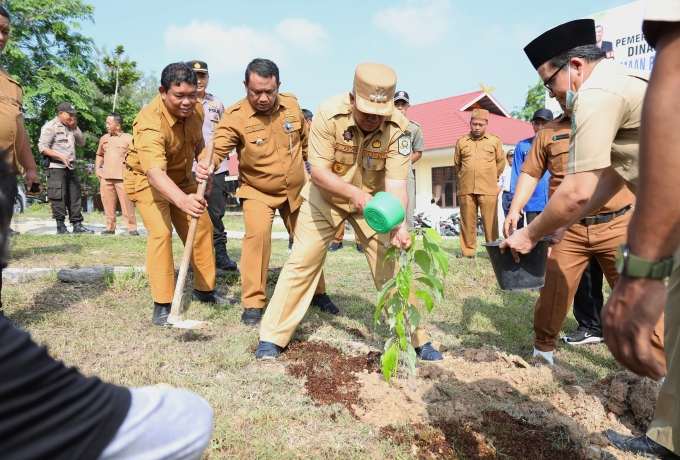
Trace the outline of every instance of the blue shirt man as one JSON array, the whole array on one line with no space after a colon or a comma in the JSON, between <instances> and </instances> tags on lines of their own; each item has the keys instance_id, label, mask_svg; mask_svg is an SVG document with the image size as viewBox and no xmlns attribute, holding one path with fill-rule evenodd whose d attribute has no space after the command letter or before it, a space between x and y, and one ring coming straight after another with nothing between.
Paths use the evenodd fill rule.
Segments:
<instances>
[{"instance_id":1,"label":"blue shirt man","mask_svg":"<svg viewBox=\"0 0 680 460\"><path fill-rule=\"evenodd\" d=\"M546 171L546 173L538 183L534 192L531 198L524 209L525 213L531 213L528 224L539 213L543 211L548 201L548 194L550 173ZM521 172L521 168L526 159L528 153L536 136L518 142L514 150L514 161L512 165L512 171L510 183L510 191L512 196L514 196L515 188ZM543 108L536 111L533 117L532 126L536 134L544 124L553 120L553 113L548 109Z\"/></svg>"}]
</instances>

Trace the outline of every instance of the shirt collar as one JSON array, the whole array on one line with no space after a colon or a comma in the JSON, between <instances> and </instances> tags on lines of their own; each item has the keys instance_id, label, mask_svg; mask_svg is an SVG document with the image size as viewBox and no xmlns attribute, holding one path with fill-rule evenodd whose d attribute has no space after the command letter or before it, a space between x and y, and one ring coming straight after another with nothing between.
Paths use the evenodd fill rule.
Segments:
<instances>
[{"instance_id":1,"label":"shirt collar","mask_svg":"<svg viewBox=\"0 0 680 460\"><path fill-rule=\"evenodd\" d=\"M481 137L477 139L473 137L469 132L468 137L468 138L473 141L479 141L483 139L490 139L488 136L488 132L485 132L485 134L481 136Z\"/></svg>"},{"instance_id":2,"label":"shirt collar","mask_svg":"<svg viewBox=\"0 0 680 460\"><path fill-rule=\"evenodd\" d=\"M247 116L250 118L256 115L263 115L256 111L246 96L244 104ZM270 113L272 115L279 110L281 106L285 107L287 105L281 99L280 95L277 95L276 100L274 104Z\"/></svg>"},{"instance_id":3,"label":"shirt collar","mask_svg":"<svg viewBox=\"0 0 680 460\"><path fill-rule=\"evenodd\" d=\"M180 121L181 120L169 111L168 110L164 103L161 95L158 95L158 102L159 108L161 112L165 117L168 122L169 126L172 128L176 123Z\"/></svg>"}]
</instances>

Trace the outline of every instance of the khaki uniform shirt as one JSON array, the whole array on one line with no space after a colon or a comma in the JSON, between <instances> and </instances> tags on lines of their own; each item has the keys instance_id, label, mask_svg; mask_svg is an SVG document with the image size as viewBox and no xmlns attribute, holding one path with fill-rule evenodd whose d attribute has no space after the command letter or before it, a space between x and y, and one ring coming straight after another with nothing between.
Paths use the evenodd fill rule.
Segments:
<instances>
[{"instance_id":1,"label":"khaki uniform shirt","mask_svg":"<svg viewBox=\"0 0 680 460\"><path fill-rule=\"evenodd\" d=\"M343 93L328 100L321 105L313 120L310 138L309 162L312 166L331 170L344 181L353 185L373 195L379 191L385 191L385 179L407 180L411 149L410 136L407 132L411 123L396 109L376 131L366 134L359 128L353 116L348 93ZM319 210L328 208L327 202L334 205L343 218L348 214L356 211L349 201L333 196L311 184L303 190L303 196ZM331 222L337 223L335 218L326 218ZM367 237L376 232L367 230Z\"/></svg>"},{"instance_id":2,"label":"khaki uniform shirt","mask_svg":"<svg viewBox=\"0 0 680 460\"><path fill-rule=\"evenodd\" d=\"M257 113L247 99L243 99L226 110L214 133L212 140L215 144L213 161L216 169L232 150L236 149L239 162L239 189L236 196L243 199L254 199L262 202L272 208L278 208L288 200L291 211L297 210L301 204L300 192L305 182L303 161L307 159L308 132L307 126L296 98L291 94L279 93L270 115ZM290 123L290 134L286 130L286 123ZM199 162L205 155L205 151L199 155Z\"/></svg>"},{"instance_id":3,"label":"khaki uniform shirt","mask_svg":"<svg viewBox=\"0 0 680 460\"><path fill-rule=\"evenodd\" d=\"M454 156L454 163L458 178L457 195L473 194L482 195L497 195L498 180L505 167L505 156L502 146L501 139L497 136L487 132L479 139L475 139L469 134L459 139L456 144Z\"/></svg>"},{"instance_id":4,"label":"khaki uniform shirt","mask_svg":"<svg viewBox=\"0 0 680 460\"><path fill-rule=\"evenodd\" d=\"M550 198L563 180L566 173L569 153L569 139L571 132L571 122L568 116L564 115L556 120L546 123L537 134L524 163L521 168L523 172L539 180L544 176L546 170L551 173L549 192L548 194ZM602 208L597 212L602 214L616 212L627 206L632 205L635 199L633 194L625 186Z\"/></svg>"},{"instance_id":5,"label":"khaki uniform shirt","mask_svg":"<svg viewBox=\"0 0 680 460\"><path fill-rule=\"evenodd\" d=\"M42 128L38 144L39 151L42 153L46 148L65 156L70 161L75 163L76 157L76 145L81 147L85 145L85 140L82 132L78 126L75 131L60 122L57 117L45 124ZM50 164L49 168L60 169L65 169L67 166L60 161L50 157Z\"/></svg>"},{"instance_id":6,"label":"khaki uniform shirt","mask_svg":"<svg viewBox=\"0 0 680 460\"><path fill-rule=\"evenodd\" d=\"M202 128L204 116L204 111L201 104L197 103L192 114L183 120L170 113L165 106L159 94L146 106L139 112L133 124L133 132L132 139L126 159L125 186L127 193L137 192L149 187L147 172L154 167L163 169L171 180L177 184L183 184L194 180L191 174L191 169L195 155L196 149L203 139Z\"/></svg>"},{"instance_id":7,"label":"khaki uniform shirt","mask_svg":"<svg viewBox=\"0 0 680 460\"><path fill-rule=\"evenodd\" d=\"M7 152L6 160L13 165L16 174L18 173L17 162L17 156L22 147L23 143L25 130L23 112L23 91L20 85L17 81L10 77L5 68L0 65L0 152Z\"/></svg>"},{"instance_id":8,"label":"khaki uniform shirt","mask_svg":"<svg viewBox=\"0 0 680 460\"><path fill-rule=\"evenodd\" d=\"M570 143L570 152L567 170L568 174L583 172L606 168L610 166L625 180L630 190L635 194L638 176L639 135L642 107L650 72L627 68L610 60L602 60L595 67L590 76L583 84L576 95L572 123L572 131Z\"/></svg>"},{"instance_id":9,"label":"khaki uniform shirt","mask_svg":"<svg viewBox=\"0 0 680 460\"><path fill-rule=\"evenodd\" d=\"M112 136L108 133L101 137L98 149L96 155L103 157L103 178L110 180L120 180L124 179L125 165L125 158L128 152L129 145L132 141L132 135L122 132L117 135Z\"/></svg>"}]
</instances>

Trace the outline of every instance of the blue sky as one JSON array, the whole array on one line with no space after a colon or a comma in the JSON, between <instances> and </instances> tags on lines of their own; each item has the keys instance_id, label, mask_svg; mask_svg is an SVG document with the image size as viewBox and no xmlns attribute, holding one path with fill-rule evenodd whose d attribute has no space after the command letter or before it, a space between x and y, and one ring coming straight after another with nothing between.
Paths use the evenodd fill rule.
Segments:
<instances>
[{"instance_id":1,"label":"blue sky","mask_svg":"<svg viewBox=\"0 0 680 460\"><path fill-rule=\"evenodd\" d=\"M408 91L414 104L478 90L480 84L496 87L493 94L509 111L523 104L527 86L536 82L538 78L522 50L527 43L545 30L564 22L628 3L624 0L572 0L568 2L537 2L502 0L473 1L433 0L410 0L391 2L381 0L307 1L247 1L217 0L181 1L136 0L88 1L95 6L94 24L83 24L83 33L93 38L98 46L122 45L141 70L159 72L170 62L197 59L208 61L211 78L208 91L219 96L227 107L244 96L242 81L246 64L257 56L276 61L281 73L281 91L294 93L303 107L315 111L320 103L338 93L351 90L354 68L361 62L373 61L391 65L398 75L398 89Z\"/></svg>"}]
</instances>

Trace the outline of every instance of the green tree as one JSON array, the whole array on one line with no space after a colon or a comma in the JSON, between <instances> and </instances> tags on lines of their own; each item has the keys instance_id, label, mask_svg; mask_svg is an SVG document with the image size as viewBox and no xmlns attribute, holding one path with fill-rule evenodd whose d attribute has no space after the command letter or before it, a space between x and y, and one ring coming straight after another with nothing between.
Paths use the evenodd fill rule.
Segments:
<instances>
[{"instance_id":1,"label":"green tree","mask_svg":"<svg viewBox=\"0 0 680 460\"><path fill-rule=\"evenodd\" d=\"M534 112L539 109L545 107L546 90L540 78L536 85L528 87L526 99L524 106L519 111L517 106L511 114L512 116L526 121L532 121Z\"/></svg>"}]
</instances>

